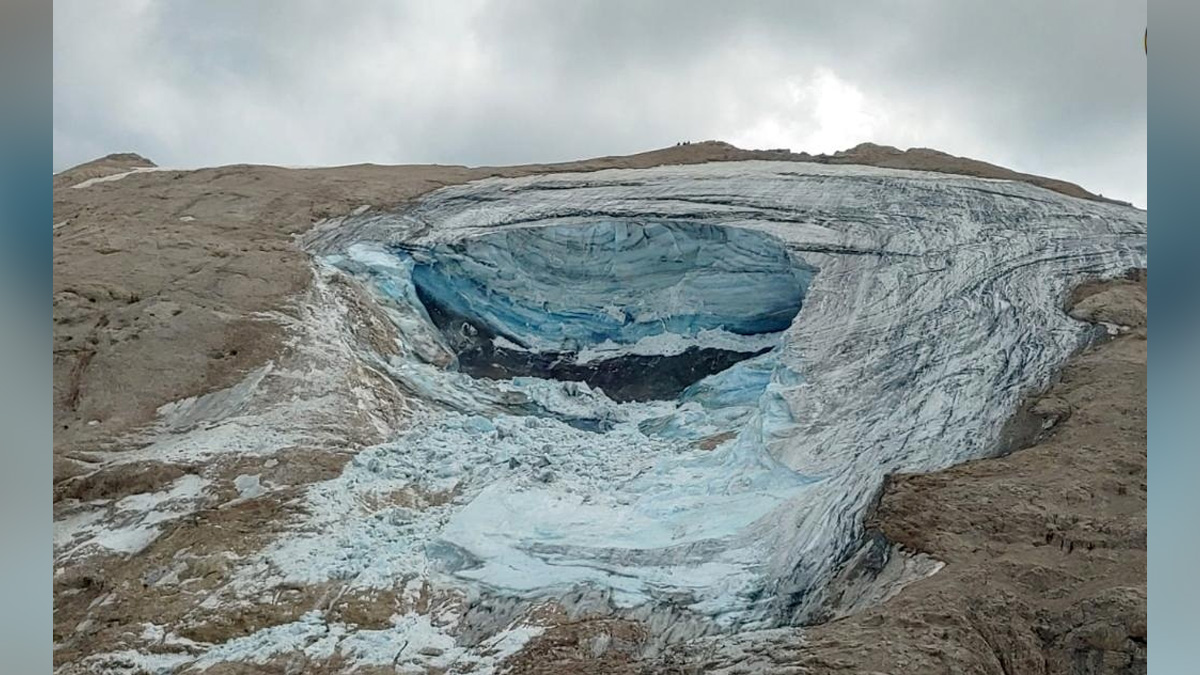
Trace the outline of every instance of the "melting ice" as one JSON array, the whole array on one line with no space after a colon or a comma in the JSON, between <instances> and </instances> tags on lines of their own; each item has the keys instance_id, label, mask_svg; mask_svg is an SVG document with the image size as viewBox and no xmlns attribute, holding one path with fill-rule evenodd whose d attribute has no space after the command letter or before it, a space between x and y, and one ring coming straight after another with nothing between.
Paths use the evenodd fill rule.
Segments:
<instances>
[{"instance_id":1,"label":"melting ice","mask_svg":"<svg viewBox=\"0 0 1200 675\"><path fill-rule=\"evenodd\" d=\"M1110 276L1145 263L1145 213L1136 209L1075 199L1020 183L860 167L746 162L483 181L439 191L400 213L352 216L316 233L307 243L324 261L364 283L401 333L401 355L377 363L423 407L418 419L393 441L362 452L338 478L310 490L311 535L282 540L269 557L281 575L300 580L349 579L360 585L387 586L415 576L513 598L561 598L574 589L595 589L623 609L670 603L718 625L767 625L803 619L860 534L862 514L888 472L932 470L987 454L1023 393L1042 385L1091 330L1060 312L1066 289L1086 277Z\"/></svg>"}]
</instances>

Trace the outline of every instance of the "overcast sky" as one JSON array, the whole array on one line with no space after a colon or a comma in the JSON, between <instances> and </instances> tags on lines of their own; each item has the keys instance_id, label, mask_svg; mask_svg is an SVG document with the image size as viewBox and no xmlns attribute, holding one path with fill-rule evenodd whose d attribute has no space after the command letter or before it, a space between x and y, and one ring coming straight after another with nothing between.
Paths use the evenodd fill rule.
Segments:
<instances>
[{"instance_id":1,"label":"overcast sky","mask_svg":"<svg viewBox=\"0 0 1200 675\"><path fill-rule=\"evenodd\" d=\"M690 140L721 139L743 146L829 152L867 141L905 147L924 146L1076 182L1088 189L1146 205L1146 62L1141 43L1147 0L934 0L837 2L665 0L617 0L243 1L57 0L54 4L54 158L56 171L115 151L136 151L163 166L183 168L238 163L329 165L360 163L518 164L632 153Z\"/></svg>"}]
</instances>

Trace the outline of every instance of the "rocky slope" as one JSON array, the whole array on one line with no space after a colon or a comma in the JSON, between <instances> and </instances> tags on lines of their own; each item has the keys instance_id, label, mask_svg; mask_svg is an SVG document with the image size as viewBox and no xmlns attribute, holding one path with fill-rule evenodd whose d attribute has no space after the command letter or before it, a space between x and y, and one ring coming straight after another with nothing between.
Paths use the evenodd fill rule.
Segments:
<instances>
[{"instance_id":1,"label":"rocky slope","mask_svg":"<svg viewBox=\"0 0 1200 675\"><path fill-rule=\"evenodd\" d=\"M936 153L864 146L828 157L754 152L706 142L638 155L561 165L489 169L371 166L301 170L254 166L166 172L135 156L113 156L55 176L55 338L56 658L64 672L377 670L620 669L787 667L903 672L932 643L928 664L983 672L1088 672L1092 666L1136 668L1144 651L1144 588L1127 556L1144 548L1144 493L1123 481L1119 500L1095 499L1091 481L1114 481L1108 462L1056 492L1033 455L1082 422L1093 438L1121 438L1081 413L1089 396L1109 406L1135 395L1097 382L1056 393L1001 428L1022 392L1041 387L1088 332L1055 312L1058 296L1079 281L1144 263L1144 214L1098 201L1078 188ZM565 343L577 369L646 362L682 372L696 367L689 353L758 354L691 394L710 417L699 425L664 403L618 404L579 397L566 385L490 385L443 374L440 365L466 362L459 335L421 320L444 277L487 273L491 254L438 248L492 227L573 224L577 216L732 221L790 242L788 256L815 263L817 292L787 332L747 314L738 335L714 334L706 322L730 326L736 303L685 319L667 298L698 278L688 267L644 280L661 290L632 293L619 333L576 292L566 310L580 328L551 349L520 329L556 299L543 294L536 305L493 304L460 330L524 368L542 368L538 349L560 363ZM626 452L698 454L691 466L768 453L788 469L738 473L750 481L729 496L756 525L693 513L708 523L682 559L668 549L617 562L604 526L605 506L568 547L540 540L563 523L528 518L544 507L511 499L534 494L610 495L626 479L637 501L646 460ZM885 449L847 453L869 469L852 482L848 506L812 498L795 478L847 455L837 451L815 465L808 451L738 439L762 402L729 404L754 391L761 370L779 387L789 348L761 354L756 339L803 345L799 370L816 383L834 381L822 335L840 335L843 353L860 349L857 388L879 376L913 407L896 423L863 424L866 408L849 406L829 424L783 434ZM476 537L503 508L517 508L504 536L529 528L516 550L623 569L588 582L589 592L543 593L544 573L516 604L508 581L478 564L506 550ZM947 336L984 318L1020 326L1020 341L972 348L977 365L948 378L943 356L872 371L870 353L907 354L905 334ZM1095 352L1145 336L1135 282L1083 287L1073 309L1080 318L1134 329ZM750 595L728 595L694 576L718 552L737 564L713 579L757 579L811 558L790 552L819 539L834 547ZM1044 420L1051 433L1036 449L954 468L956 480L925 484L941 474L893 479L863 530L875 475L937 468L1034 439ZM770 249L749 241L729 272L764 281L756 296L810 291L782 280ZM1039 556L1057 542L1112 557L1112 564L1020 566L1027 534L1042 527ZM434 188L480 179L747 159L793 160L804 164L752 163L488 182L409 201ZM845 522L781 537L775 523L796 498ZM947 609L946 597L967 604L951 619L893 626L887 616L912 616L912 601ZM887 425L943 439L950 448L891 452ZM932 426L930 401L955 390L966 417ZM1017 180L1040 187L860 168L863 163ZM687 593L644 571L686 560ZM721 629L715 616L742 616L737 640L694 638ZM414 268L362 243L420 248ZM825 324L856 305L891 320ZM850 616L797 633L753 626ZM1011 462L1021 473L970 487L995 462ZM576 244L550 237L511 250L570 252ZM649 311L672 317L663 336L630 318ZM951 306L957 323L921 323L923 301L933 316ZM816 388L827 412L838 410L838 389ZM704 255L706 244L672 234L673 245ZM991 569L989 556L1013 557L1009 578ZM1002 589L979 600L974 579L986 578ZM495 502L497 480L527 486ZM480 308L485 296L467 305L440 305L454 316ZM481 448L466 465L443 448ZM418 273L415 302L397 265ZM848 293L855 278L894 280ZM887 214L883 228L862 216L864 206ZM576 343L588 335L601 335L590 357ZM446 573L483 582L483 587L444 582ZM658 241L662 234L635 228L633 241ZM1053 467L1068 453L1050 448L1043 463ZM813 403L784 396L794 415ZM1053 585L1058 602L1028 596ZM1126 360L1129 354L1105 352L1097 363ZM1120 624L1142 607L1142 626ZM745 557L767 540L769 556ZM501 473L478 470L499 456ZM988 654L1007 655L997 671Z\"/></svg>"}]
</instances>

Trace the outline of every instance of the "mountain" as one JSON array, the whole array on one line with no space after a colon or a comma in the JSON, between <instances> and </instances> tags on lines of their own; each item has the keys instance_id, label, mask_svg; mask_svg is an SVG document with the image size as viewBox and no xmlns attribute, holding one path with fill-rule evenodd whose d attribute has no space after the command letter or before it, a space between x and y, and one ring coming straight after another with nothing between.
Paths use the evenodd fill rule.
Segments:
<instances>
[{"instance_id":1,"label":"mountain","mask_svg":"<svg viewBox=\"0 0 1200 675\"><path fill-rule=\"evenodd\" d=\"M1066 184L932 151L864 145L828 156L752 150L709 141L623 157L524 167L358 166L324 169L237 166L189 171L165 170L135 155L113 155L55 176L55 637L61 673L209 668L209 672L341 671L618 672L768 668L989 672L1132 672L1145 660L1145 212Z\"/></svg>"}]
</instances>

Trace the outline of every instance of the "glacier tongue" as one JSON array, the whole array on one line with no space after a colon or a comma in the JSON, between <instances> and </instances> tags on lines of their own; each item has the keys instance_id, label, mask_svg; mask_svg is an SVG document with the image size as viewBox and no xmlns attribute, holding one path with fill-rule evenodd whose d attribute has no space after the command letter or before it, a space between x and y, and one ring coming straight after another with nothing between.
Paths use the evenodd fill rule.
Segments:
<instances>
[{"instance_id":1,"label":"glacier tongue","mask_svg":"<svg viewBox=\"0 0 1200 675\"><path fill-rule=\"evenodd\" d=\"M423 417L396 440L367 450L336 480L314 487L309 496L319 535L282 540L268 557L282 576L301 579L350 578L363 585L383 585L412 574L515 598L563 598L573 588L600 589L617 608L681 607L720 626L804 621L818 606L825 585L860 537L863 514L888 473L932 470L989 454L1023 393L1044 385L1067 356L1089 339L1090 328L1065 316L1060 306L1067 289L1086 277L1111 276L1146 263L1146 213L1129 207L1075 199L1021 183L853 166L743 162L490 180L439 190L399 213L354 216L312 234L306 243L319 257L359 278L388 310L403 338L402 356L378 365L425 403ZM550 355L582 368L617 368L624 358L678 359L705 349L739 354L729 367L682 386L670 399L619 403L588 384L535 377L472 377L452 365L483 332L496 353ZM366 515L355 508L358 497L401 489L448 496L420 509L404 505ZM651 361L637 376L655 378L654 367L682 368L681 361ZM456 333L436 324L438 312L464 320Z\"/></svg>"}]
</instances>

